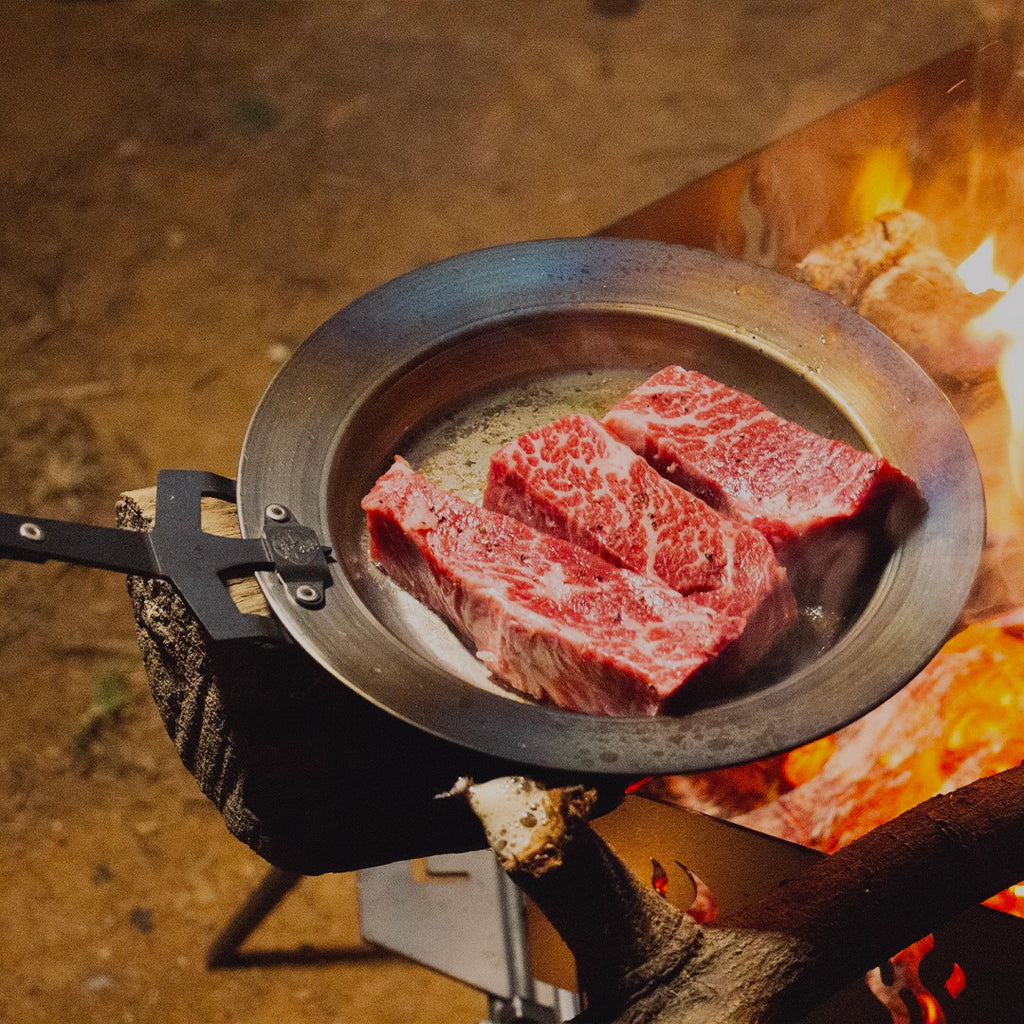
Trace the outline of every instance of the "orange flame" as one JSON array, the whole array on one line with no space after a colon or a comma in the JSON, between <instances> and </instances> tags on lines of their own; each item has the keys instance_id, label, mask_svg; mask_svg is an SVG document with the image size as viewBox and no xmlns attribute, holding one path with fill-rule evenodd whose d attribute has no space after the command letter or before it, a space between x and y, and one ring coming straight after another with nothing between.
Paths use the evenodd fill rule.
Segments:
<instances>
[{"instance_id":1,"label":"orange flame","mask_svg":"<svg viewBox=\"0 0 1024 1024\"><path fill-rule=\"evenodd\" d=\"M719 909L717 900L706 883L687 866L676 860L675 864L686 873L694 887L694 898L686 912L698 924L714 923L718 919Z\"/></svg>"},{"instance_id":2,"label":"orange flame","mask_svg":"<svg viewBox=\"0 0 1024 1024\"><path fill-rule=\"evenodd\" d=\"M647 776L634 781L626 785L624 792L628 795L638 792L651 781L651 777Z\"/></svg>"},{"instance_id":3,"label":"orange flame","mask_svg":"<svg viewBox=\"0 0 1024 1024\"><path fill-rule=\"evenodd\" d=\"M1017 496L1024 498L1024 277L1001 297L988 312L977 318L969 326L970 335L982 339L995 339L1003 345L998 370L1010 417L1010 438L1008 451L1010 475Z\"/></svg>"},{"instance_id":4,"label":"orange flame","mask_svg":"<svg viewBox=\"0 0 1024 1024\"><path fill-rule=\"evenodd\" d=\"M868 986L876 997L891 1013L894 1024L909 1024L911 1017L907 1000L914 999L924 1024L944 1024L946 1018L938 1001L928 990L920 979L919 970L922 960L934 947L934 936L928 935L890 959L891 983L883 981L881 970L877 968L868 974L866 979ZM951 973L944 986L947 992L955 999L961 994L966 984L964 972L958 964L953 963Z\"/></svg>"},{"instance_id":5,"label":"orange flame","mask_svg":"<svg viewBox=\"0 0 1024 1024\"><path fill-rule=\"evenodd\" d=\"M868 152L851 195L852 210L858 224L862 224L882 214L902 209L913 184L913 180L907 162L906 152L900 147L878 147Z\"/></svg>"},{"instance_id":6,"label":"orange flame","mask_svg":"<svg viewBox=\"0 0 1024 1024\"><path fill-rule=\"evenodd\" d=\"M694 888L694 894L691 904L685 911L697 924L712 923L717 920L719 910L717 901L707 884L689 868L678 860L674 863L688 876ZM657 894L664 898L668 899L669 878L666 870L656 858L651 857L652 876L651 885Z\"/></svg>"},{"instance_id":7,"label":"orange flame","mask_svg":"<svg viewBox=\"0 0 1024 1024\"><path fill-rule=\"evenodd\" d=\"M940 1024L945 1021L945 1017L936 999L929 992L922 992L917 995L919 1005L922 1011L922 1018L925 1024Z\"/></svg>"},{"instance_id":8,"label":"orange flame","mask_svg":"<svg viewBox=\"0 0 1024 1024\"><path fill-rule=\"evenodd\" d=\"M984 905L1018 917L1024 917L1024 883L1019 883L984 901Z\"/></svg>"},{"instance_id":9,"label":"orange flame","mask_svg":"<svg viewBox=\"0 0 1024 1024\"><path fill-rule=\"evenodd\" d=\"M658 894L663 897L667 896L668 882L668 876L663 866L656 859L651 857L652 871L651 885Z\"/></svg>"},{"instance_id":10,"label":"orange flame","mask_svg":"<svg viewBox=\"0 0 1024 1024\"><path fill-rule=\"evenodd\" d=\"M966 978L965 973L959 964L954 963L951 973L944 986L952 998L957 998L963 991L966 986Z\"/></svg>"}]
</instances>

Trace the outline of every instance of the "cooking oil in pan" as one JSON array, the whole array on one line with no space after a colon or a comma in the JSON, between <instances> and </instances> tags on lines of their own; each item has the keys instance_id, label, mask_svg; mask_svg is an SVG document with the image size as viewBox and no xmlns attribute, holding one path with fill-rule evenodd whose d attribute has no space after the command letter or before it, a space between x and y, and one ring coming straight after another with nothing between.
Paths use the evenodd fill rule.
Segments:
<instances>
[{"instance_id":1,"label":"cooking oil in pan","mask_svg":"<svg viewBox=\"0 0 1024 1024\"><path fill-rule=\"evenodd\" d=\"M651 371L634 368L585 369L538 374L480 391L454 408L440 412L409 437L399 452L414 468L440 487L478 505L482 501L491 455L504 444L529 431L573 412L602 417L617 401L648 377ZM858 612L860 603L872 591L878 569L873 567L863 575L855 572L848 589L858 593L844 599L842 611L831 602L801 599L798 625L755 670L729 688L731 696L782 677L827 650ZM524 699L497 682L442 619L382 575L381 581L401 622L404 635L447 670L476 685L519 701Z\"/></svg>"},{"instance_id":2,"label":"cooking oil in pan","mask_svg":"<svg viewBox=\"0 0 1024 1024\"><path fill-rule=\"evenodd\" d=\"M471 502L478 503L482 500L491 455L500 447L524 433L572 413L588 414L599 418L622 397L644 380L648 374L634 369L603 369L597 370L562 371L518 380L499 389L490 389L435 419L415 435L406 449L400 452L412 466L437 485Z\"/></svg>"}]
</instances>

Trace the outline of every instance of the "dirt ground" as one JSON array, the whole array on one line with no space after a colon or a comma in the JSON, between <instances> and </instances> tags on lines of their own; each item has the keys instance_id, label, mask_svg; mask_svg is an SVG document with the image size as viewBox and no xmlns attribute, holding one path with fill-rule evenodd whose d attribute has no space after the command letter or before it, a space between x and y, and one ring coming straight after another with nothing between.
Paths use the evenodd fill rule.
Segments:
<instances>
[{"instance_id":1,"label":"dirt ground","mask_svg":"<svg viewBox=\"0 0 1024 1024\"><path fill-rule=\"evenodd\" d=\"M0 508L21 513L110 524L119 491L152 484L160 468L201 468L233 476L245 427L263 388L296 345L335 309L400 272L452 253L517 239L584 234L966 40L974 25L970 6L939 0L897 3L589 0L508 3L381 0L318 5L295 2L21 2L0 4ZM63 566L1 563L0 594L0 1020L14 1022L474 1022L487 1015L481 993L361 944L352 875L305 880L252 940L257 949L291 949L313 941L343 952L332 963L206 971L205 949L266 866L232 837L179 762L155 711L136 649L123 581L115 575Z\"/></svg>"}]
</instances>

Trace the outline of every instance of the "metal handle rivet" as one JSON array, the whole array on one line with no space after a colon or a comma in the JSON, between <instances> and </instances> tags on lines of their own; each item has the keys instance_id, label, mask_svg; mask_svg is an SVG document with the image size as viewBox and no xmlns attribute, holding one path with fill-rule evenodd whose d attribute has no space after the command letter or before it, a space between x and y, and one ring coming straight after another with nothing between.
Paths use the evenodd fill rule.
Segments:
<instances>
[{"instance_id":1,"label":"metal handle rivet","mask_svg":"<svg viewBox=\"0 0 1024 1024\"><path fill-rule=\"evenodd\" d=\"M307 584L302 584L295 588L295 597L298 602L304 605L315 605L319 603L322 598L321 592L314 586Z\"/></svg>"},{"instance_id":2,"label":"metal handle rivet","mask_svg":"<svg viewBox=\"0 0 1024 1024\"><path fill-rule=\"evenodd\" d=\"M290 512L285 506L278 504L271 504L266 507L265 513L267 518L277 522L284 522L290 519Z\"/></svg>"},{"instance_id":3,"label":"metal handle rivet","mask_svg":"<svg viewBox=\"0 0 1024 1024\"><path fill-rule=\"evenodd\" d=\"M20 536L30 541L37 542L41 542L44 538L44 532L38 524L30 522L25 522L20 525L19 532Z\"/></svg>"}]
</instances>

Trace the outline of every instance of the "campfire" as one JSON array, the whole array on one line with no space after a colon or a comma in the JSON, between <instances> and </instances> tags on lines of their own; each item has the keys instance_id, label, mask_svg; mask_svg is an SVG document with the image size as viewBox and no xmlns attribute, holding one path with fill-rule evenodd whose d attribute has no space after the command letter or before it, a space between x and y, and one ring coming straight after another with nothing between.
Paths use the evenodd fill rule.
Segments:
<instances>
[{"instance_id":1,"label":"campfire","mask_svg":"<svg viewBox=\"0 0 1024 1024\"><path fill-rule=\"evenodd\" d=\"M956 633L907 687L875 710L836 733L768 760L699 775L661 779L650 785L661 798L830 854L925 800L1018 765L1024 758L1024 251L1016 218L1024 200L1024 141L1012 132L1012 113L1020 108L1008 85L993 115L990 95L968 94L928 120L928 132L903 143L864 149L846 186L847 201L832 205L827 216L804 205L802 219L789 210L779 228L759 223L763 259L848 305L888 334L932 376L956 408L979 457L986 492L988 531L981 569ZM793 182L780 183L779 167L805 155L816 134L811 129L750 161L748 189L759 194L762 212L792 199ZM892 994L901 987L914 992L926 1020L944 1020L938 1005L916 979L916 966L931 947L927 940L901 955L892 986L871 978L869 986L899 1021L906 1008ZM1024 918L1024 882L993 897L987 905ZM952 997L971 981L959 973L945 984ZM808 242L826 221L846 229ZM955 79L953 89L970 90L967 77ZM883 95L874 102L884 108L894 97Z\"/></svg>"},{"instance_id":2,"label":"campfire","mask_svg":"<svg viewBox=\"0 0 1024 1024\"><path fill-rule=\"evenodd\" d=\"M944 64L921 110L929 112L903 137L877 139L892 123L884 112L905 111L904 95L893 93L862 103L845 123L864 118L872 145L850 138L854 159L821 143L835 133L835 120L717 176L717 186L699 183L690 193L690 209L726 214L714 223L691 221L711 234L679 235L664 218L656 231L644 213L617 231L720 249L784 271L833 296L882 328L932 375L961 415L981 459L989 507L989 536L978 582L956 631L925 669L891 700L836 733L763 761L698 776L664 778L650 786L659 796L836 857L824 864L839 866L853 841L869 833L883 835L861 855L867 868L846 884L827 884L826 871L723 918L723 927L700 933L710 945L757 936L761 947L745 957L751 985L774 974L762 952L786 958L795 971L816 959L839 976L830 911L807 923L802 918L806 893L826 891L853 916L858 906L870 905L869 928L844 930L846 944L856 938L869 957L855 960L857 973L934 926L926 877L917 888L906 883L907 874L917 875L917 846L904 867L897 893L869 886L875 864L887 862L885 823L925 800L1010 769L1024 756L1024 591L1024 412L1018 402L1024 392L1024 309L1024 254L1007 211L1019 209L1024 190L1024 145L978 121L973 92ZM182 755L236 833L275 863L327 871L367 863L362 839L377 843L370 857L383 862L477 843L479 832L442 801L432 775L476 759L458 745L462 735L413 731L411 721L337 686L304 651L285 649L265 658L233 647L231 657L206 659L207 649L183 604L171 616L162 609L178 597L156 588L159 581L135 580L132 591L154 689ZM718 917L719 897L679 860L650 861L651 885L624 882L622 890L643 912L644 923L663 923L639 944L612 904L587 898L592 888L566 883L540 881L564 851L555 841L542 843L536 877L523 887L552 907L573 910L577 921L606 914L608 948L594 948L590 972L583 957L582 990L611 1004L630 995L615 989L616 968L627 978L634 966L650 968L652 983L675 970L665 936L684 946L695 933L666 910L670 879L685 874L699 897L690 915L708 923ZM301 615L296 608L320 611L324 596L324 552L307 513L320 514L304 493L298 496L304 507L280 505L276 490L272 501L250 499L252 514L261 517L264 536L281 538L283 554L318 557L269 559L294 601L285 608L285 618ZM925 1020L940 1021L943 1013L934 993L954 999L972 988L971 971L952 963L929 993L916 969L931 955L932 939L925 937L869 980L870 987L895 1020L907 1019L905 992L913 992ZM533 782L516 782L529 802L516 821L536 828L539 814L572 822L558 834L581 844L584 878L592 865L619 880L622 866L577 822L589 813L592 795L564 786L548 805L537 797ZM453 729L484 719L490 734L511 734L535 741L526 725L532 705L504 701L496 723L459 691L460 703L438 699L438 685L413 687L423 666L409 658L410 674L395 670L400 696L426 692L425 714L440 708ZM268 800L256 820L245 803L249 754L255 758L257 784L277 764L304 766L299 799ZM222 704L219 671L232 675L262 675L244 693L258 696L257 715L244 714L237 733L228 713L238 696L228 684ZM958 874L972 880L964 902L971 904L1017 877L1016 859L1008 872ZM374 444L390 450L394 442L380 439L379 415L365 416L347 441L349 452ZM355 533L350 516L335 548L337 564L354 565L363 580L362 546L343 546ZM977 823L958 805L935 829L975 837ZM988 902L1024 918L1024 881ZM607 765L640 747L641 724L628 723L630 743L601 749ZM540 333L505 349L550 355L550 338ZM42 542L47 531L36 522L22 521L16 534L28 546ZM137 529L148 527L152 518L126 499L121 515ZM287 735L280 747L267 741L268 723L286 717ZM367 652L369 686L384 673L380 650ZM895 939L875 939L882 915L896 922ZM898 655L889 644L876 642L868 653L882 662ZM808 982L795 1005L809 1005L824 994ZM990 786L988 808L1006 806L1005 792ZM481 793L468 781L451 792L474 801ZM411 374L401 387L418 394L424 379ZM412 421L425 411L410 399L402 409ZM585 925L578 936L586 949L598 930ZM715 187L735 204L705 202ZM799 734L801 739L836 725L834 719ZM723 955L728 980L737 985L732 957ZM809 205L791 206L794 193L810 192ZM564 748L570 726L560 726L554 742ZM226 759L237 774L226 785L221 766ZM350 809L346 798L365 793L372 797ZM864 376L866 365L861 348L853 376ZM400 618L382 602L381 623ZM388 338L376 317L364 315L361 330L371 323ZM494 774L489 758L479 758L483 776ZM582 742L573 759L596 756ZM509 841L500 827L494 846L502 850ZM167 517L161 511L154 533L166 532ZM940 640L932 635L915 668ZM277 699L288 704L287 716L273 713ZM271 675L292 681L286 694ZM321 728L324 720L344 723L344 729ZM330 832L330 821L344 826L344 836ZM839 202L823 184L841 186ZM351 762L363 776L343 774ZM817 327L807 345L817 351ZM397 794L382 802L377 794L391 790ZM330 433L322 429L305 431L316 438ZM668 196L662 214L679 201ZM952 588L958 609L964 592ZM231 498L230 488L209 493ZM1011 916L988 915L1016 925ZM481 340L473 335L462 352ZM744 998L757 1002L754 987ZM422 678L436 684L436 672ZM823 189L806 188L816 179ZM409 765L432 768L410 772Z\"/></svg>"},{"instance_id":3,"label":"campfire","mask_svg":"<svg viewBox=\"0 0 1024 1024\"><path fill-rule=\"evenodd\" d=\"M925 799L1005 769L1024 760L1024 550L1024 502L1021 417L1024 406L1024 279L1011 287L992 262L996 249L991 237L957 266L933 246L936 233L921 215L904 211L880 215L852 234L811 253L798 267L798 274L890 326L890 335L910 350L925 333L931 338L928 350L916 353L964 410L964 422L983 460L990 524L983 567L960 631L909 686L872 713L837 733L769 761L700 776L668 780L663 785L678 801L829 853ZM932 305L898 304L900 295L939 292ZM938 287L926 269L945 265L953 267ZM888 306L879 296L892 293Z\"/></svg>"}]
</instances>

